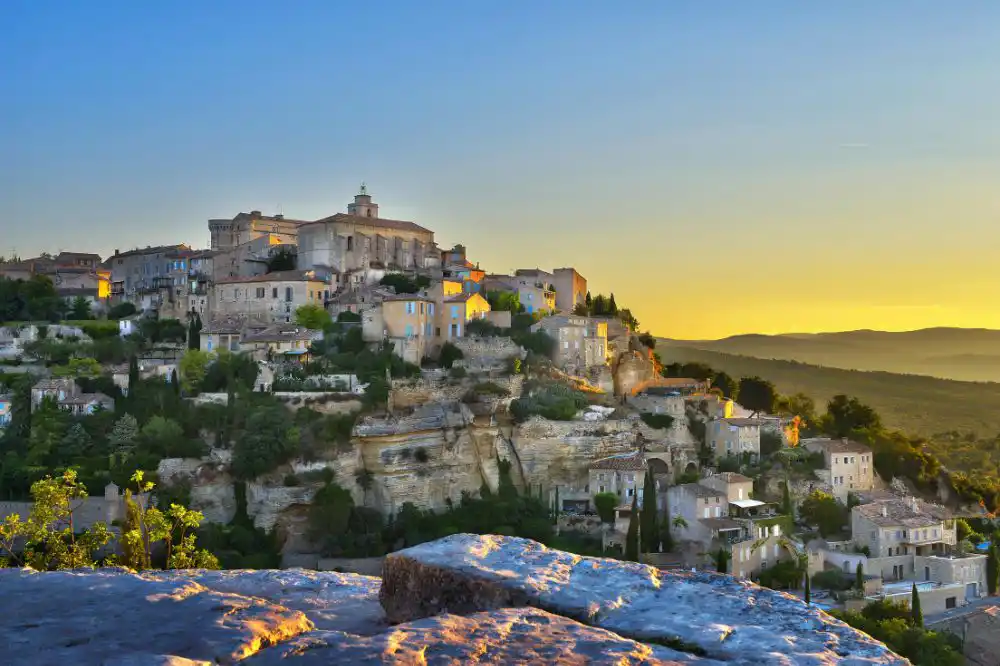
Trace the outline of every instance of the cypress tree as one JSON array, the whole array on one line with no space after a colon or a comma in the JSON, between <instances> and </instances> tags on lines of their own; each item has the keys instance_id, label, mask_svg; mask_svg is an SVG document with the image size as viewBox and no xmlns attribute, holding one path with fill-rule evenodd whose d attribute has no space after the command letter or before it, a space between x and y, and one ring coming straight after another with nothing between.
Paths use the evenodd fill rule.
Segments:
<instances>
[{"instance_id":1,"label":"cypress tree","mask_svg":"<svg viewBox=\"0 0 1000 666\"><path fill-rule=\"evenodd\" d=\"M180 391L180 387L177 373L176 369L171 371L171 377L170 379L172 388L175 394L179 395Z\"/></svg>"},{"instance_id":2,"label":"cypress tree","mask_svg":"<svg viewBox=\"0 0 1000 666\"><path fill-rule=\"evenodd\" d=\"M783 484L782 501L782 510L785 515L792 515L792 503L790 495L789 482L787 476Z\"/></svg>"},{"instance_id":3,"label":"cypress tree","mask_svg":"<svg viewBox=\"0 0 1000 666\"><path fill-rule=\"evenodd\" d=\"M643 494L643 503L641 517L641 539L643 552L649 553L658 551L657 524L657 515L655 481L652 469L648 468L646 473Z\"/></svg>"},{"instance_id":4,"label":"cypress tree","mask_svg":"<svg viewBox=\"0 0 1000 666\"><path fill-rule=\"evenodd\" d=\"M139 380L139 367L137 358L134 354L130 356L129 363L128 377L129 379L129 392L132 393L137 389Z\"/></svg>"},{"instance_id":5,"label":"cypress tree","mask_svg":"<svg viewBox=\"0 0 1000 666\"><path fill-rule=\"evenodd\" d=\"M810 578L807 571L805 572L804 591L804 599L806 604L809 605L811 604L811 585Z\"/></svg>"},{"instance_id":6,"label":"cypress tree","mask_svg":"<svg viewBox=\"0 0 1000 666\"><path fill-rule=\"evenodd\" d=\"M607 313L613 316L618 314L618 308L616 304L615 299L613 292L612 292L609 297L607 304Z\"/></svg>"},{"instance_id":7,"label":"cypress tree","mask_svg":"<svg viewBox=\"0 0 1000 666\"><path fill-rule=\"evenodd\" d=\"M638 496L637 493L633 496L632 508L625 543L624 558L627 561L639 562L639 519Z\"/></svg>"},{"instance_id":8,"label":"cypress tree","mask_svg":"<svg viewBox=\"0 0 1000 666\"><path fill-rule=\"evenodd\" d=\"M911 616L912 622L915 627L923 628L923 619L918 591L915 583L912 584L911 599Z\"/></svg>"},{"instance_id":9,"label":"cypress tree","mask_svg":"<svg viewBox=\"0 0 1000 666\"><path fill-rule=\"evenodd\" d=\"M864 577L862 563L859 561L856 568L856 575L855 586L859 591L864 592Z\"/></svg>"},{"instance_id":10,"label":"cypress tree","mask_svg":"<svg viewBox=\"0 0 1000 666\"><path fill-rule=\"evenodd\" d=\"M1000 593L1000 551L995 536L989 546L987 551L986 570L986 581L988 594L992 596Z\"/></svg>"}]
</instances>

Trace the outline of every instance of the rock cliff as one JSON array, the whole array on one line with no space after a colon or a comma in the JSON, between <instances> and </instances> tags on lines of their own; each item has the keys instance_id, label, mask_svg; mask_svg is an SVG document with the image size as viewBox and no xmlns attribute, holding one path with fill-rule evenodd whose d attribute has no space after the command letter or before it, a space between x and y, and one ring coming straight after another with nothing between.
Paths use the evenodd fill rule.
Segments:
<instances>
[{"instance_id":1,"label":"rock cliff","mask_svg":"<svg viewBox=\"0 0 1000 666\"><path fill-rule=\"evenodd\" d=\"M287 664L693 664L704 666L759 664L908 665L881 644L789 596L714 574L665 574L645 566L555 552L528 540L494 536L457 535L395 553L386 559L383 579L355 575L304 571L204 571L132 573L123 569L85 570L41 573L26 569L0 569L0 646L5 664L17 666L169 664L175 666L245 663L252 665Z\"/></svg>"}]
</instances>

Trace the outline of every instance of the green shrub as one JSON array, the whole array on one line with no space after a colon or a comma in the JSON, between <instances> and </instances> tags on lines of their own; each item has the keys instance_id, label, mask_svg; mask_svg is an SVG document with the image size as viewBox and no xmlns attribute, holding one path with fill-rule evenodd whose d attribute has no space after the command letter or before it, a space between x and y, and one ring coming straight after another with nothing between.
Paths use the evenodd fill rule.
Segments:
<instances>
[{"instance_id":1,"label":"green shrub","mask_svg":"<svg viewBox=\"0 0 1000 666\"><path fill-rule=\"evenodd\" d=\"M835 591L845 591L851 589L853 585L852 579L839 570L833 569L819 572L812 576L812 584L814 588Z\"/></svg>"}]
</instances>

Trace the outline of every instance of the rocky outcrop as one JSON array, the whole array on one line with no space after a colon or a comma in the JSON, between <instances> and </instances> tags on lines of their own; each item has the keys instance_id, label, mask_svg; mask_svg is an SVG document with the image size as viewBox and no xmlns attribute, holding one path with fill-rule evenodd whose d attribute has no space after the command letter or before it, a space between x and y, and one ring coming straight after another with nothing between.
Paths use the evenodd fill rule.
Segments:
<instances>
[{"instance_id":1,"label":"rocky outcrop","mask_svg":"<svg viewBox=\"0 0 1000 666\"><path fill-rule=\"evenodd\" d=\"M0 651L2 663L14 666L99 665L132 666L204 666L239 662L264 666L275 664L512 664L695 664L702 666L757 664L906 665L883 645L787 595L712 574L669 575L641 565L570 555L521 539L493 536L458 535L390 555L384 564L385 580L359 575L303 571L181 571L133 573L121 568L38 573L29 569L0 569Z\"/></svg>"},{"instance_id":2,"label":"rocky outcrop","mask_svg":"<svg viewBox=\"0 0 1000 666\"><path fill-rule=\"evenodd\" d=\"M461 534L411 548L386 557L380 599L390 622L405 622L446 612L465 614L499 608L533 606L637 640L677 646L732 664L789 663L796 664L907 664L882 644L791 596L720 574L663 572L645 565L574 555L550 549L527 539Z\"/></svg>"}]
</instances>

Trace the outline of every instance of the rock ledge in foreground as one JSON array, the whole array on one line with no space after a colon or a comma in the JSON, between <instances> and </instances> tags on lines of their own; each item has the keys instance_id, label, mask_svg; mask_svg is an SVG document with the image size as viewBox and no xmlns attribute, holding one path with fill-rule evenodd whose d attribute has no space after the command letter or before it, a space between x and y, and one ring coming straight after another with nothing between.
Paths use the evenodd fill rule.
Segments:
<instances>
[{"instance_id":1,"label":"rock ledge in foreground","mask_svg":"<svg viewBox=\"0 0 1000 666\"><path fill-rule=\"evenodd\" d=\"M661 572L648 566L607 559L584 557L550 549L528 539L487 535L460 534L393 553L385 559L380 600L390 622L408 622L445 613L465 615L493 609L530 606L596 626L637 641L683 647L732 664L871 665L904 666L910 664L881 643L791 596L719 574Z\"/></svg>"}]
</instances>

